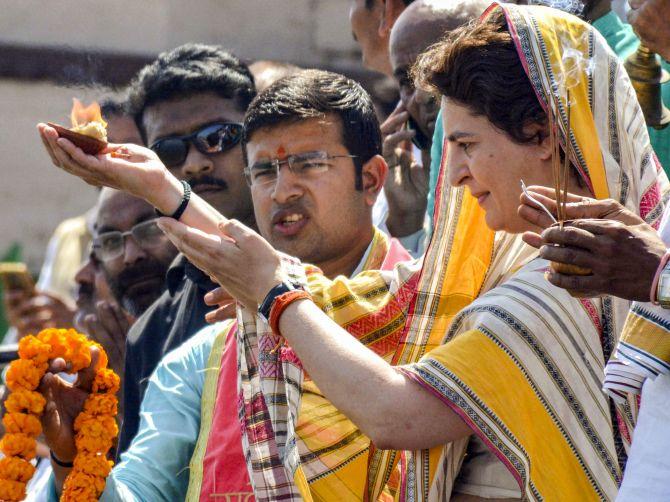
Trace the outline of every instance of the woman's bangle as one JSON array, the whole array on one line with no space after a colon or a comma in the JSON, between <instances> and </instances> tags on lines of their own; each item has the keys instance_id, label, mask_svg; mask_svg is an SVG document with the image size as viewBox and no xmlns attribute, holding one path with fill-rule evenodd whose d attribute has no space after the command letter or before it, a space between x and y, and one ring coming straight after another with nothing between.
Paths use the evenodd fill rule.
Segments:
<instances>
[{"instance_id":1,"label":"woman's bangle","mask_svg":"<svg viewBox=\"0 0 670 502\"><path fill-rule=\"evenodd\" d=\"M295 301L302 299L311 299L311 295L307 292L301 289L296 289L282 294L276 297L273 302L270 313L269 322L270 327L275 334L280 334L279 325L279 321L282 314L289 305Z\"/></svg>"},{"instance_id":2,"label":"woman's bangle","mask_svg":"<svg viewBox=\"0 0 670 502\"><path fill-rule=\"evenodd\" d=\"M650 300L653 305L658 305L657 292L659 280L662 273L667 263L670 258L670 251L666 251L661 260L655 274L652 284L650 292Z\"/></svg>"},{"instance_id":3,"label":"woman's bangle","mask_svg":"<svg viewBox=\"0 0 670 502\"><path fill-rule=\"evenodd\" d=\"M55 455L52 450L50 450L50 454L51 460L59 466L65 468L70 468L74 467L72 462L64 462L58 459Z\"/></svg>"}]
</instances>

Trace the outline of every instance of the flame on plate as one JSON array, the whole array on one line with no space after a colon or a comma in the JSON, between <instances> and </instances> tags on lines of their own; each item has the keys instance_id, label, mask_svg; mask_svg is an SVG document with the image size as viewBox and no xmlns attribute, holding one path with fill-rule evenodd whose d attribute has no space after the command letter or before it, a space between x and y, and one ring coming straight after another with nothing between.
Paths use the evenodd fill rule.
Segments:
<instances>
[{"instance_id":1,"label":"flame on plate","mask_svg":"<svg viewBox=\"0 0 670 502\"><path fill-rule=\"evenodd\" d=\"M108 124L103 120L99 104L95 101L85 107L77 98L73 98L73 105L71 113L71 119L72 127L82 126L92 122L100 122L105 128Z\"/></svg>"}]
</instances>

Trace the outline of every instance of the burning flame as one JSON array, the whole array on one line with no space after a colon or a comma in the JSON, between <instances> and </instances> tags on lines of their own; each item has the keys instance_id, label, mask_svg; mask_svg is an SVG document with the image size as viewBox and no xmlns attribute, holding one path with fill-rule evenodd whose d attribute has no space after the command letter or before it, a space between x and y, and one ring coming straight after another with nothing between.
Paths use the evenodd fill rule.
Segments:
<instances>
[{"instance_id":1,"label":"burning flame","mask_svg":"<svg viewBox=\"0 0 670 502\"><path fill-rule=\"evenodd\" d=\"M72 127L74 128L85 125L91 122L99 122L106 128L107 124L102 118L99 104L96 102L91 103L89 106L85 107L77 98L73 98L73 105L71 113L71 119Z\"/></svg>"}]
</instances>

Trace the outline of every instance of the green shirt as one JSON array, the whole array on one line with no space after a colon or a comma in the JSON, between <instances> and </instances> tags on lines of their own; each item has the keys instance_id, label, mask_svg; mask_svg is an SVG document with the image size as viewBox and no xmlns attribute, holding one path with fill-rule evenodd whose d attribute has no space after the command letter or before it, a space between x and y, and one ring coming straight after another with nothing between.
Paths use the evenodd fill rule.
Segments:
<instances>
[{"instance_id":1,"label":"green shirt","mask_svg":"<svg viewBox=\"0 0 670 502\"><path fill-rule=\"evenodd\" d=\"M636 50L639 44L639 41L630 25L625 23L612 10L609 13L596 20L591 24L603 35L610 47L622 61ZM656 153L658 158L666 173L670 174L670 125L664 129L658 130L652 128L648 128L651 144ZM666 106L670 106L670 83L662 84L662 94L663 100ZM664 62L663 66L666 70L670 70L670 64Z\"/></svg>"},{"instance_id":2,"label":"green shirt","mask_svg":"<svg viewBox=\"0 0 670 502\"><path fill-rule=\"evenodd\" d=\"M443 149L444 134L442 118L442 111L440 110L436 118L431 150L431 160L429 176L429 188L427 200L427 206L428 236L432 231L432 226L435 201L435 194L442 157Z\"/></svg>"}]
</instances>

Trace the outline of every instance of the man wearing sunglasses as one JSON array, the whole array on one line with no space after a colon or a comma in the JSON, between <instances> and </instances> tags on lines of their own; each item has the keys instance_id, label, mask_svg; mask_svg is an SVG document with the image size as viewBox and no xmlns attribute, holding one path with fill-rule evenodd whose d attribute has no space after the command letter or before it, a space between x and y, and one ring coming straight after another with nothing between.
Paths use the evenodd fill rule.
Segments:
<instances>
[{"instance_id":1,"label":"man wearing sunglasses","mask_svg":"<svg viewBox=\"0 0 670 502\"><path fill-rule=\"evenodd\" d=\"M186 44L161 55L142 70L130 85L129 97L136 122L146 145L155 152L174 176L189 183L192 190L223 214L255 227L251 196L243 174L244 164L240 142L244 112L255 93L253 79L247 67L234 56L218 47L198 44ZM181 344L205 325L205 314L211 309L204 304L203 296L215 287L208 277L192 265L182 256L178 256L167 271L165 291L134 324L127 336L124 388L124 423L120 433L118 453L124 451L136 433L139 421L139 408L147 381L160 359L168 352ZM153 229L136 228L133 236L150 242Z\"/></svg>"},{"instance_id":2,"label":"man wearing sunglasses","mask_svg":"<svg viewBox=\"0 0 670 502\"><path fill-rule=\"evenodd\" d=\"M311 70L282 79L254 99L245 118L245 151L247 166L244 171L252 193L259 230L279 249L319 266L329 278L352 275L366 269L391 268L395 262L410 257L396 241L391 241L372 226L372 208L387 175L387 167L381 155L381 135L371 99L358 84L338 74ZM185 500L200 500L208 500L215 496L232 500L253 500L244 454L237 405L237 347L234 324L228 321L201 330L160 362L150 380L142 404L142 421L137 435L108 480L104 500ZM310 389L306 407L299 415L303 431L322 431L323 448L306 454L314 458L307 478L332 495L346 485L362 497L361 478L354 474L365 468L369 442L315 389ZM203 201L194 197L185 211L185 222L203 208ZM172 210L151 198L159 193L150 190L140 195L164 210ZM217 290L207 297L209 305L216 306L222 299ZM144 170L132 168L128 175L141 177ZM329 499L318 492L313 499ZM140 148L137 158L147 155ZM171 188L157 188L162 194ZM148 186L142 181L136 187Z\"/></svg>"}]
</instances>

